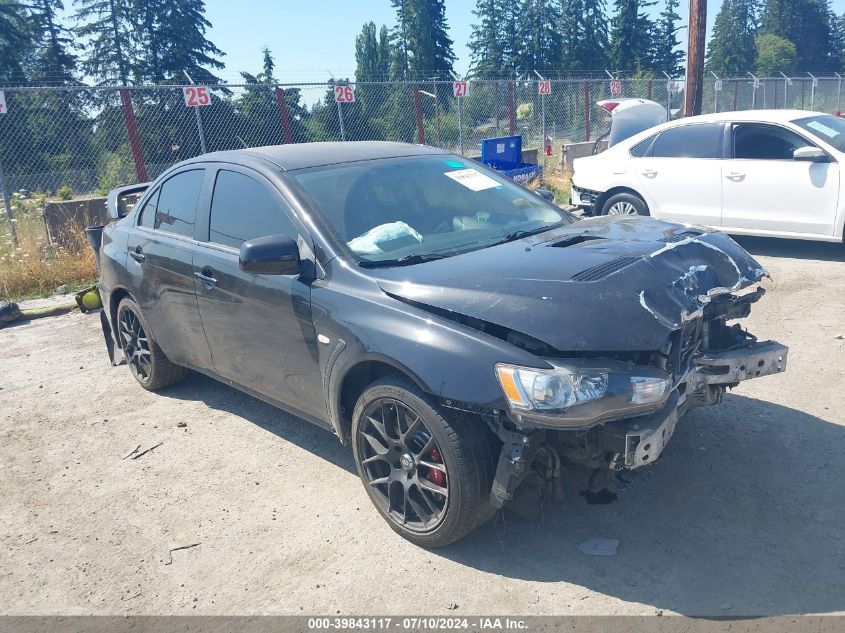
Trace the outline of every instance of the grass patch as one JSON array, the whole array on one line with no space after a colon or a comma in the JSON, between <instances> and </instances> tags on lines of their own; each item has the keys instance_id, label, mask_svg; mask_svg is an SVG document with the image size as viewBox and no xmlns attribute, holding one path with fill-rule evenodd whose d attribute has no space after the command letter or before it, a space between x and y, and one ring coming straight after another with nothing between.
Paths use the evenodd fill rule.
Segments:
<instances>
[{"instance_id":1,"label":"grass patch","mask_svg":"<svg viewBox=\"0 0 845 633\"><path fill-rule=\"evenodd\" d=\"M97 283L98 274L93 251L88 244L83 227L74 224L64 227L61 235L55 236L52 245L48 239L43 218L44 196L28 197L17 193L12 195L14 222L18 243L14 242L8 221L4 213L0 222L0 299L18 300L52 295L58 286L65 285L70 293Z\"/></svg>"}]
</instances>

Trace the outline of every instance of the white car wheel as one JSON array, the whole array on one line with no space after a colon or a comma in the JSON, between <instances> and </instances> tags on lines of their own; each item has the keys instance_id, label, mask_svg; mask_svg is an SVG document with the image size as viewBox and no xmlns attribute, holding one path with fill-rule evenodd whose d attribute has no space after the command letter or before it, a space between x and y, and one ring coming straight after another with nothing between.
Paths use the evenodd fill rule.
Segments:
<instances>
[{"instance_id":1,"label":"white car wheel","mask_svg":"<svg viewBox=\"0 0 845 633\"><path fill-rule=\"evenodd\" d=\"M617 202L608 209L608 215L638 215L637 211L633 204L630 203L630 202L624 201Z\"/></svg>"}]
</instances>

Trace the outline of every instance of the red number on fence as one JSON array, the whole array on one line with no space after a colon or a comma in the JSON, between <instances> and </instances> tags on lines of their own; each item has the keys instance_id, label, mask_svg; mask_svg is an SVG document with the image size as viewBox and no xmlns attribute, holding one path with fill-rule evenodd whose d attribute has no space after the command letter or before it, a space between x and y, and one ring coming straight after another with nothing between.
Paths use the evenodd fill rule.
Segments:
<instances>
[{"instance_id":1,"label":"red number on fence","mask_svg":"<svg viewBox=\"0 0 845 633\"><path fill-rule=\"evenodd\" d=\"M205 106L211 103L210 93L207 86L188 86L183 88L183 95L186 106L191 107Z\"/></svg>"},{"instance_id":2,"label":"red number on fence","mask_svg":"<svg viewBox=\"0 0 845 633\"><path fill-rule=\"evenodd\" d=\"M618 95L622 93L622 88L621 81L615 80L610 82L611 95Z\"/></svg>"},{"instance_id":3,"label":"red number on fence","mask_svg":"<svg viewBox=\"0 0 845 633\"><path fill-rule=\"evenodd\" d=\"M468 81L455 81L453 84L453 91L454 97L459 98L466 97L468 94Z\"/></svg>"},{"instance_id":4,"label":"red number on fence","mask_svg":"<svg viewBox=\"0 0 845 633\"><path fill-rule=\"evenodd\" d=\"M548 80L543 80L538 82L538 93L541 95L551 95L551 82Z\"/></svg>"},{"instance_id":5,"label":"red number on fence","mask_svg":"<svg viewBox=\"0 0 845 633\"><path fill-rule=\"evenodd\" d=\"M339 85L334 87L335 101L339 103L351 103L355 101L354 90L352 86L341 86Z\"/></svg>"}]
</instances>

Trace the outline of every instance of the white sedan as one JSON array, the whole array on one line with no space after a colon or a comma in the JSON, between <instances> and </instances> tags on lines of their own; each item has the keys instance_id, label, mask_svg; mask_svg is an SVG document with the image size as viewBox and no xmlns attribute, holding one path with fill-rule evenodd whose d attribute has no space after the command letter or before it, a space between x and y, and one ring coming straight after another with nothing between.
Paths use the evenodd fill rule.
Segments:
<instances>
[{"instance_id":1,"label":"white sedan","mask_svg":"<svg viewBox=\"0 0 845 633\"><path fill-rule=\"evenodd\" d=\"M712 114L675 120L648 129L617 143L601 154L574 161L572 183L572 204L596 215L628 214L651 215L662 219L709 226L731 234L765 236L842 242L845 222L845 194L841 164L845 163L845 120L825 113L790 110L766 110Z\"/></svg>"}]
</instances>

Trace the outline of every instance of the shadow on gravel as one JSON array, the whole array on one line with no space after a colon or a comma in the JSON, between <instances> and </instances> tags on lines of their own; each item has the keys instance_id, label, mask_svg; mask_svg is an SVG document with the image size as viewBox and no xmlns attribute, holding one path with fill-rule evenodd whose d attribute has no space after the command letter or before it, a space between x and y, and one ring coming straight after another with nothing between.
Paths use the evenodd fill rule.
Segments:
<instances>
[{"instance_id":1,"label":"shadow on gravel","mask_svg":"<svg viewBox=\"0 0 845 633\"><path fill-rule=\"evenodd\" d=\"M827 261L845 261L845 246L841 243L832 243L798 240L742 236L732 236L735 241L753 255L800 259Z\"/></svg>"},{"instance_id":2,"label":"shadow on gravel","mask_svg":"<svg viewBox=\"0 0 845 633\"><path fill-rule=\"evenodd\" d=\"M585 485L585 473L569 472L565 501L544 506L541 518L525 519L508 512L469 537L435 553L478 570L511 578L543 582L565 582L628 601L696 616L728 616L773 614L822 613L845 610L845 458L845 427L783 406L729 394L722 406L693 411L684 419L660 460L642 472L614 504L590 506L577 492ZM590 557L575 549L576 544L595 536L620 539L619 553L613 557Z\"/></svg>"},{"instance_id":3,"label":"shadow on gravel","mask_svg":"<svg viewBox=\"0 0 845 633\"><path fill-rule=\"evenodd\" d=\"M357 476L351 450L341 445L334 434L305 420L281 410L229 386L198 373L192 371L185 381L175 386L160 392L161 395L182 400L201 401L210 407L231 413L272 433Z\"/></svg>"}]
</instances>

